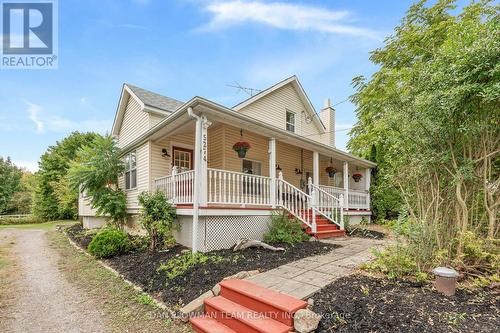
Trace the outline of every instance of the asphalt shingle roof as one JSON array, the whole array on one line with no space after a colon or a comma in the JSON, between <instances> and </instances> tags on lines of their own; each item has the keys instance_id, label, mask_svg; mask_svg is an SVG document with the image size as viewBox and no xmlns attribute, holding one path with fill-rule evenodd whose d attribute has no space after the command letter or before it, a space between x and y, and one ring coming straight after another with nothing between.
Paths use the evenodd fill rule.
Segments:
<instances>
[{"instance_id":1,"label":"asphalt shingle roof","mask_svg":"<svg viewBox=\"0 0 500 333\"><path fill-rule=\"evenodd\" d=\"M167 111L172 112L184 104L184 103L175 99L158 94L144 89L130 84L126 83L127 87L131 89L133 92L145 105L150 106Z\"/></svg>"}]
</instances>

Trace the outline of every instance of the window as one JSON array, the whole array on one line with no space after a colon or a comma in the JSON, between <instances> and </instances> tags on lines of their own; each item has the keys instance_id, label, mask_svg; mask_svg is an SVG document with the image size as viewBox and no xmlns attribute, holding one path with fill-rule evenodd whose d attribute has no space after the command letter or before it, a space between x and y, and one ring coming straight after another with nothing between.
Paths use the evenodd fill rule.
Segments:
<instances>
[{"instance_id":1,"label":"window","mask_svg":"<svg viewBox=\"0 0 500 333\"><path fill-rule=\"evenodd\" d=\"M193 151L188 149L173 147L173 166L179 167L179 171L187 171L192 169L192 161Z\"/></svg>"},{"instance_id":2,"label":"window","mask_svg":"<svg viewBox=\"0 0 500 333\"><path fill-rule=\"evenodd\" d=\"M136 157L136 153L135 151L130 153L125 157L125 188L128 189L132 189L136 188L137 184L137 174Z\"/></svg>"},{"instance_id":3,"label":"window","mask_svg":"<svg viewBox=\"0 0 500 333\"><path fill-rule=\"evenodd\" d=\"M295 113L292 112L288 110L286 110L286 130L291 132L295 132Z\"/></svg>"},{"instance_id":4,"label":"window","mask_svg":"<svg viewBox=\"0 0 500 333\"><path fill-rule=\"evenodd\" d=\"M259 162L243 159L242 162L242 172L248 174L257 175L261 175L262 164ZM255 181L244 179L243 184L243 192L246 194L258 194L262 193L262 189L263 183L258 183Z\"/></svg>"}]
</instances>

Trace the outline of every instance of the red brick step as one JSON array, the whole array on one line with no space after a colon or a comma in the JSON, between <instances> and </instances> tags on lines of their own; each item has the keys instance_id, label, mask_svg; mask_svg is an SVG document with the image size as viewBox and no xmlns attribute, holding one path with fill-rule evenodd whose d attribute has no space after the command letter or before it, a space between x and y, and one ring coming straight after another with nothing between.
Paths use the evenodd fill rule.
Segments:
<instances>
[{"instance_id":1,"label":"red brick step","mask_svg":"<svg viewBox=\"0 0 500 333\"><path fill-rule=\"evenodd\" d=\"M228 299L254 311L261 313L288 326L293 326L293 314L300 309L307 308L307 303L303 301L282 293L258 286L248 281L242 280L227 280L220 283L221 289L220 295Z\"/></svg>"}]
</instances>

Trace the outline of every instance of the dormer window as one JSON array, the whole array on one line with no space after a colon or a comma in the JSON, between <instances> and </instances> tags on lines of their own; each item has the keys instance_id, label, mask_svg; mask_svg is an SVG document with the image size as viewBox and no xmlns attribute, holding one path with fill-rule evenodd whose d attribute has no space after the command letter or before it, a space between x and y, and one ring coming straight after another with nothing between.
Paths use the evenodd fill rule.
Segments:
<instances>
[{"instance_id":1,"label":"dormer window","mask_svg":"<svg viewBox=\"0 0 500 333\"><path fill-rule=\"evenodd\" d=\"M289 110L286 110L286 130L291 132L295 132L295 113Z\"/></svg>"}]
</instances>

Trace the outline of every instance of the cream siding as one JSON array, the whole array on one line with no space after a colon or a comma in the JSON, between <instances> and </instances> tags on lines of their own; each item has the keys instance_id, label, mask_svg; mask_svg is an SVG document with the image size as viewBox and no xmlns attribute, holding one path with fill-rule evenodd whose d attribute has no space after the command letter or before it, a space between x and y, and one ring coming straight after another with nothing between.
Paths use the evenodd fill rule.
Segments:
<instances>
[{"instance_id":1,"label":"cream siding","mask_svg":"<svg viewBox=\"0 0 500 333\"><path fill-rule=\"evenodd\" d=\"M135 149L136 154L137 178L137 185L135 189L125 190L125 179L123 175L119 178L119 187L125 191L127 199L127 211L135 211L139 207L138 202L138 196L141 192L146 191L150 189L150 142L147 142L140 146Z\"/></svg>"},{"instance_id":2,"label":"cream siding","mask_svg":"<svg viewBox=\"0 0 500 333\"><path fill-rule=\"evenodd\" d=\"M295 114L295 133L320 142L324 142L324 130L319 128L313 121L312 116L306 111L306 107L303 103L293 85L289 83L263 97L244 107L238 111L249 116L282 129L286 129L286 111L287 109Z\"/></svg>"},{"instance_id":3,"label":"cream siding","mask_svg":"<svg viewBox=\"0 0 500 333\"><path fill-rule=\"evenodd\" d=\"M150 125L149 114L141 110L141 106L134 98L130 97L127 103L121 126L119 132L118 139L118 143L119 147L124 147L138 137L148 130Z\"/></svg>"},{"instance_id":4,"label":"cream siding","mask_svg":"<svg viewBox=\"0 0 500 333\"><path fill-rule=\"evenodd\" d=\"M157 114L150 113L149 116L149 120L150 124L149 127L151 128L155 126L157 124L162 120L166 118L168 116L166 115L164 116Z\"/></svg>"},{"instance_id":5,"label":"cream siding","mask_svg":"<svg viewBox=\"0 0 500 333\"><path fill-rule=\"evenodd\" d=\"M238 157L236 152L232 148L233 144L241 140L240 129L229 125L224 125L224 135L222 141L224 145L224 157L222 166L224 170L239 172L242 172L242 160ZM251 144L251 149L249 149L245 158L246 159L256 161L262 163L262 176L268 176L268 140L266 137L247 131L243 131L243 139ZM209 144L210 146L211 139L209 135Z\"/></svg>"}]
</instances>

